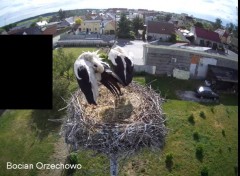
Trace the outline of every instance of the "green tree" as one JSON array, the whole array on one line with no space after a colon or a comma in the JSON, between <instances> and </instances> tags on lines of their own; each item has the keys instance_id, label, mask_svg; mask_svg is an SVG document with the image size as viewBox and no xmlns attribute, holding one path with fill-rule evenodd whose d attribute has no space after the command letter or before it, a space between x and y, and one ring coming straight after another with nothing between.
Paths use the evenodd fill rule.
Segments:
<instances>
[{"instance_id":1,"label":"green tree","mask_svg":"<svg viewBox=\"0 0 240 176\"><path fill-rule=\"evenodd\" d=\"M165 21L168 22L172 17L172 15L171 14L167 14L165 17Z\"/></svg>"},{"instance_id":2,"label":"green tree","mask_svg":"<svg viewBox=\"0 0 240 176\"><path fill-rule=\"evenodd\" d=\"M35 27L36 26L36 22L34 22L29 26L31 27Z\"/></svg>"},{"instance_id":3,"label":"green tree","mask_svg":"<svg viewBox=\"0 0 240 176\"><path fill-rule=\"evenodd\" d=\"M43 21L43 17L41 16L40 15L37 19L38 23L39 22Z\"/></svg>"},{"instance_id":4,"label":"green tree","mask_svg":"<svg viewBox=\"0 0 240 176\"><path fill-rule=\"evenodd\" d=\"M232 33L235 27L236 26L232 23L227 23L226 26L226 30L230 33Z\"/></svg>"},{"instance_id":5,"label":"green tree","mask_svg":"<svg viewBox=\"0 0 240 176\"><path fill-rule=\"evenodd\" d=\"M81 18L77 18L75 21L75 22L77 25L81 25L82 21L82 19Z\"/></svg>"},{"instance_id":6,"label":"green tree","mask_svg":"<svg viewBox=\"0 0 240 176\"><path fill-rule=\"evenodd\" d=\"M215 30L222 27L222 20L220 18L216 18L216 20L214 24L214 28Z\"/></svg>"},{"instance_id":7,"label":"green tree","mask_svg":"<svg viewBox=\"0 0 240 176\"><path fill-rule=\"evenodd\" d=\"M177 38L176 34L171 34L171 37L169 38L169 42L175 43L176 42L176 38Z\"/></svg>"},{"instance_id":8,"label":"green tree","mask_svg":"<svg viewBox=\"0 0 240 176\"><path fill-rule=\"evenodd\" d=\"M213 31L213 25L210 23L204 22L203 24L203 28L208 30Z\"/></svg>"},{"instance_id":9,"label":"green tree","mask_svg":"<svg viewBox=\"0 0 240 176\"><path fill-rule=\"evenodd\" d=\"M131 30L131 21L127 19L126 14L122 13L120 19L118 23L118 27L119 27L117 32L117 36L120 38L131 38L130 32Z\"/></svg>"},{"instance_id":10,"label":"green tree","mask_svg":"<svg viewBox=\"0 0 240 176\"><path fill-rule=\"evenodd\" d=\"M138 16L137 15L134 19L133 17L132 23L132 27L135 34L136 35L138 35L138 30L142 30L143 29L143 25L144 25L143 19Z\"/></svg>"},{"instance_id":11,"label":"green tree","mask_svg":"<svg viewBox=\"0 0 240 176\"><path fill-rule=\"evenodd\" d=\"M66 18L66 12L61 9L58 11L58 13L59 19L62 20Z\"/></svg>"},{"instance_id":12,"label":"green tree","mask_svg":"<svg viewBox=\"0 0 240 176\"><path fill-rule=\"evenodd\" d=\"M204 28L203 24L201 22L197 22L193 25L196 27Z\"/></svg>"}]
</instances>

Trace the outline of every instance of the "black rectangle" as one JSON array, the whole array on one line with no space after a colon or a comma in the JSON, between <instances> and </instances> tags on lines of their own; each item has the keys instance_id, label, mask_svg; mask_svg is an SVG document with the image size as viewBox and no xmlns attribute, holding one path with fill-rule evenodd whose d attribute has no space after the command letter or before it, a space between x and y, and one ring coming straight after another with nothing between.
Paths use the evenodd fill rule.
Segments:
<instances>
[{"instance_id":1,"label":"black rectangle","mask_svg":"<svg viewBox=\"0 0 240 176\"><path fill-rule=\"evenodd\" d=\"M52 35L0 35L0 103L0 109L52 109Z\"/></svg>"}]
</instances>

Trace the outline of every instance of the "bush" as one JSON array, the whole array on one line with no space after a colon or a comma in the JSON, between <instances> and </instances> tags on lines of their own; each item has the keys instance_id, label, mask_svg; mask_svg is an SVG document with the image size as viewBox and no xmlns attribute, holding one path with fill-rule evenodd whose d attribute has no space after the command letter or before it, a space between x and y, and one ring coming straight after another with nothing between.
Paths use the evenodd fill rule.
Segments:
<instances>
[{"instance_id":1,"label":"bush","mask_svg":"<svg viewBox=\"0 0 240 176\"><path fill-rule=\"evenodd\" d=\"M208 176L208 168L205 166L204 166L201 171L201 176Z\"/></svg>"},{"instance_id":2,"label":"bush","mask_svg":"<svg viewBox=\"0 0 240 176\"><path fill-rule=\"evenodd\" d=\"M195 124L194 115L192 113L188 118L188 120L191 124Z\"/></svg>"},{"instance_id":3,"label":"bush","mask_svg":"<svg viewBox=\"0 0 240 176\"><path fill-rule=\"evenodd\" d=\"M199 133L198 132L194 132L193 135L194 140L198 141L199 139Z\"/></svg>"},{"instance_id":4,"label":"bush","mask_svg":"<svg viewBox=\"0 0 240 176\"><path fill-rule=\"evenodd\" d=\"M70 152L69 158L70 164L74 165L72 164L78 164L78 160L77 153L73 152L71 154Z\"/></svg>"},{"instance_id":5,"label":"bush","mask_svg":"<svg viewBox=\"0 0 240 176\"><path fill-rule=\"evenodd\" d=\"M200 115L200 117L205 119L206 117L205 113L202 111L201 111L199 115Z\"/></svg>"},{"instance_id":6,"label":"bush","mask_svg":"<svg viewBox=\"0 0 240 176\"><path fill-rule=\"evenodd\" d=\"M165 162L166 166L166 167L170 172L172 170L173 162L173 157L172 153L168 153L166 156Z\"/></svg>"},{"instance_id":7,"label":"bush","mask_svg":"<svg viewBox=\"0 0 240 176\"><path fill-rule=\"evenodd\" d=\"M222 129L222 134L224 138L226 136L225 131L226 130Z\"/></svg>"},{"instance_id":8,"label":"bush","mask_svg":"<svg viewBox=\"0 0 240 176\"><path fill-rule=\"evenodd\" d=\"M200 145L198 145L196 149L196 156L198 160L202 161L203 157L203 147Z\"/></svg>"}]
</instances>

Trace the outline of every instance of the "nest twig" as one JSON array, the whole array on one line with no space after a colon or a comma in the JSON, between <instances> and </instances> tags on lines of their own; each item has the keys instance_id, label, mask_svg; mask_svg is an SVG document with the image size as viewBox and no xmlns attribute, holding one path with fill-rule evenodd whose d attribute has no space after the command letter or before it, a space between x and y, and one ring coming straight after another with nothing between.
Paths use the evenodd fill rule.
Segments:
<instances>
[{"instance_id":1,"label":"nest twig","mask_svg":"<svg viewBox=\"0 0 240 176\"><path fill-rule=\"evenodd\" d=\"M100 153L103 153L110 157L113 155L117 157L128 155L134 153L143 147L150 147L153 149L160 148L164 145L165 137L167 133L167 130L164 124L165 118L161 107L163 100L151 87L145 87L133 82L128 87L122 88L123 96L117 99L104 87L100 87L100 94L98 100L98 107L88 105L84 97L83 93L79 90L74 93L67 106L67 119L64 124L62 129L64 133L66 143L71 145L74 151L80 148L78 147L95 150Z\"/></svg>"}]
</instances>

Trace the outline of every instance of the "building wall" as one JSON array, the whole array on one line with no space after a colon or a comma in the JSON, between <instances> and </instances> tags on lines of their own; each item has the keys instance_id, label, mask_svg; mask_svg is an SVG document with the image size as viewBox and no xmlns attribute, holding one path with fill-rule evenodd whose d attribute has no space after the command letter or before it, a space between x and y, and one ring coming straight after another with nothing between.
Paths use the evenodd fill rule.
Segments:
<instances>
[{"instance_id":1,"label":"building wall","mask_svg":"<svg viewBox=\"0 0 240 176\"><path fill-rule=\"evenodd\" d=\"M98 32L99 34L100 30L100 25L101 21L99 20L94 20L90 21L91 20L87 21L83 21L81 25L81 30L82 32L86 32L87 30L88 28L89 30L89 32Z\"/></svg>"},{"instance_id":2,"label":"building wall","mask_svg":"<svg viewBox=\"0 0 240 176\"><path fill-rule=\"evenodd\" d=\"M114 31L115 34L115 26L110 22L106 24L104 28L104 34L110 34L110 31Z\"/></svg>"},{"instance_id":3,"label":"building wall","mask_svg":"<svg viewBox=\"0 0 240 176\"><path fill-rule=\"evenodd\" d=\"M217 43L217 42L209 40L203 38L197 37L195 40L195 44L200 45L200 40L204 40L204 46L207 46L207 42L206 44L207 41L211 42L211 46L209 47L212 47L213 43L216 43L218 47L223 44L219 43Z\"/></svg>"},{"instance_id":4,"label":"building wall","mask_svg":"<svg viewBox=\"0 0 240 176\"><path fill-rule=\"evenodd\" d=\"M222 66L232 68L238 70L238 59L236 58L231 58L231 59L207 53L197 52L192 50L171 48L164 46L159 46L143 45L143 58L144 56L143 61L144 59L146 65L155 66L156 66L156 74L159 75L172 75L174 67L180 70L190 71L190 66L195 64L196 67L194 69L196 70L196 74L191 75L191 78L199 78L201 77L197 77L197 70L201 60L201 58L212 58L217 60L216 66Z\"/></svg>"},{"instance_id":5,"label":"building wall","mask_svg":"<svg viewBox=\"0 0 240 176\"><path fill-rule=\"evenodd\" d=\"M167 41L171 36L172 35L164 34L150 33L148 33L147 36L151 36L153 40L154 38L156 40L161 38L163 42L164 41Z\"/></svg>"}]
</instances>

